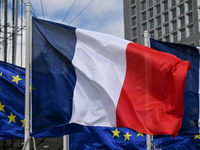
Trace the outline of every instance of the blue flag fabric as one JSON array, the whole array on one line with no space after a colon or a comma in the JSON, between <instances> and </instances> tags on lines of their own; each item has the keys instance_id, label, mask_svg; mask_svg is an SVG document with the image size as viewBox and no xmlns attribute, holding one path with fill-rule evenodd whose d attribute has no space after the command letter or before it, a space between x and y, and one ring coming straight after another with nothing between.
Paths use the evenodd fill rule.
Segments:
<instances>
[{"instance_id":1,"label":"blue flag fabric","mask_svg":"<svg viewBox=\"0 0 200 150\"><path fill-rule=\"evenodd\" d=\"M32 96L33 100L32 109L33 113L32 117L33 121L32 127L33 131L32 136L37 137L57 137L74 132L78 131L82 128L75 124L68 124L72 114L72 101L74 88L76 79L75 70L71 63L71 61L74 55L74 51L76 43L75 28L59 24L38 19L33 17L32 22L32 32L35 34L32 34L32 47L33 51L32 55L33 63L32 68L33 76L32 80L33 86ZM65 51L65 49L69 49L69 51Z\"/></svg>"},{"instance_id":2,"label":"blue flag fabric","mask_svg":"<svg viewBox=\"0 0 200 150\"><path fill-rule=\"evenodd\" d=\"M99 127L95 127L87 126L89 127L84 126L82 132L80 132L74 133L69 135L69 149L78 150L97 150L95 149L102 150L114 150L112 149L119 150L126 150L130 149L137 150L146 150L146 135L127 128L119 128Z\"/></svg>"},{"instance_id":3,"label":"blue flag fabric","mask_svg":"<svg viewBox=\"0 0 200 150\"><path fill-rule=\"evenodd\" d=\"M182 136L178 135L178 136L175 137L177 138L174 138L170 136L154 136L153 144L154 142L157 149L168 150L199 150L200 148L200 135L186 135Z\"/></svg>"},{"instance_id":4,"label":"blue flag fabric","mask_svg":"<svg viewBox=\"0 0 200 150\"><path fill-rule=\"evenodd\" d=\"M0 61L0 119L0 139L13 139L24 138L24 127L25 123L24 116L24 106L25 100L24 102L25 90L25 69L5 62Z\"/></svg>"},{"instance_id":5,"label":"blue flag fabric","mask_svg":"<svg viewBox=\"0 0 200 150\"><path fill-rule=\"evenodd\" d=\"M184 111L182 125L177 137L175 139L171 137L167 136L154 136L154 141L156 144L156 148L171 149L182 149L180 148L187 149L199 149L199 145L200 139L198 121L199 123L199 48L194 46L182 44L166 42L158 41L159 40L150 39L150 47L159 51L166 52L174 55L183 60L191 61L190 62L192 67L187 73L185 88L184 95Z\"/></svg>"},{"instance_id":6,"label":"blue flag fabric","mask_svg":"<svg viewBox=\"0 0 200 150\"><path fill-rule=\"evenodd\" d=\"M15 139L24 138L24 132L25 120L24 116L25 106L25 68L20 67L15 65L0 61L0 119L1 117L0 124L0 139ZM42 132L35 132L35 137L39 138L44 137L49 137L53 136L56 137L61 136L64 134L61 132L68 133L74 132L77 130L82 130L81 126L76 124L71 124L66 128L61 128L57 127L55 131L49 133L49 130L43 129L39 130ZM36 80L35 85L39 85ZM35 75L34 77L38 77L40 75ZM33 114L34 116L37 111L36 110ZM33 90L37 90L33 87L32 88ZM36 124L38 123L37 121Z\"/></svg>"}]
</instances>

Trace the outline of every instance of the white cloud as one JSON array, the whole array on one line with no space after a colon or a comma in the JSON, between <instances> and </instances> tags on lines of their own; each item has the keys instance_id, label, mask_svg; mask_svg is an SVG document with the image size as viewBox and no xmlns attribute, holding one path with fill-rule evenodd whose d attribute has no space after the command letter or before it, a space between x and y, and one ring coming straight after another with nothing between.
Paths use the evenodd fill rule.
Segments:
<instances>
[{"instance_id":1,"label":"white cloud","mask_svg":"<svg viewBox=\"0 0 200 150\"><path fill-rule=\"evenodd\" d=\"M71 25L77 27L95 31L102 32L123 38L124 36L123 10L123 1L121 0L93 0L89 6L71 23ZM44 18L48 20L59 22L61 23L72 5L74 1L75 0L58 0L54 1L46 0L42 0L44 14ZM76 0L73 7L72 8L64 22L65 24L69 24L85 7L91 0ZM42 18L43 18L42 10L41 5L41 1L39 0L35 0L31 2L37 17Z\"/></svg>"}]
</instances>

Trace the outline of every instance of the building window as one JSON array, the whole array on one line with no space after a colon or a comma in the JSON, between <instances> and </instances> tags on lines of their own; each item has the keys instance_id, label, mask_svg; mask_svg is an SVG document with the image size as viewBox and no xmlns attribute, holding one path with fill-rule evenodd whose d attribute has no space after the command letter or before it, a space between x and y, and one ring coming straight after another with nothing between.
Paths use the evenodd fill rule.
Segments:
<instances>
[{"instance_id":1,"label":"building window","mask_svg":"<svg viewBox=\"0 0 200 150\"><path fill-rule=\"evenodd\" d=\"M180 19L181 25L182 28L185 24L185 18L184 17Z\"/></svg>"},{"instance_id":2,"label":"building window","mask_svg":"<svg viewBox=\"0 0 200 150\"><path fill-rule=\"evenodd\" d=\"M143 24L143 31L147 30L147 24L145 24L147 23Z\"/></svg>"},{"instance_id":3,"label":"building window","mask_svg":"<svg viewBox=\"0 0 200 150\"><path fill-rule=\"evenodd\" d=\"M169 16L167 12L165 15L164 13L165 21L166 23L169 19Z\"/></svg>"},{"instance_id":4,"label":"building window","mask_svg":"<svg viewBox=\"0 0 200 150\"><path fill-rule=\"evenodd\" d=\"M143 15L143 21L147 20L146 19L146 13L141 14Z\"/></svg>"},{"instance_id":5,"label":"building window","mask_svg":"<svg viewBox=\"0 0 200 150\"><path fill-rule=\"evenodd\" d=\"M189 32L190 36L194 34L194 30L193 26L191 27L189 27Z\"/></svg>"},{"instance_id":6,"label":"building window","mask_svg":"<svg viewBox=\"0 0 200 150\"><path fill-rule=\"evenodd\" d=\"M150 21L150 29L154 28L154 21L152 21L154 20Z\"/></svg>"},{"instance_id":7,"label":"building window","mask_svg":"<svg viewBox=\"0 0 200 150\"><path fill-rule=\"evenodd\" d=\"M156 0L157 3L161 1L160 0Z\"/></svg>"},{"instance_id":8,"label":"building window","mask_svg":"<svg viewBox=\"0 0 200 150\"><path fill-rule=\"evenodd\" d=\"M135 43L137 43L137 38L132 41Z\"/></svg>"},{"instance_id":9,"label":"building window","mask_svg":"<svg viewBox=\"0 0 200 150\"><path fill-rule=\"evenodd\" d=\"M165 39L167 41L165 42L170 42L170 39L168 35Z\"/></svg>"},{"instance_id":10,"label":"building window","mask_svg":"<svg viewBox=\"0 0 200 150\"><path fill-rule=\"evenodd\" d=\"M181 0L179 1L180 3L184 1L185 0Z\"/></svg>"},{"instance_id":11,"label":"building window","mask_svg":"<svg viewBox=\"0 0 200 150\"><path fill-rule=\"evenodd\" d=\"M188 16L189 20L188 18L190 24L191 23L193 22L193 14L189 14Z\"/></svg>"},{"instance_id":12,"label":"building window","mask_svg":"<svg viewBox=\"0 0 200 150\"><path fill-rule=\"evenodd\" d=\"M188 4L188 11L192 10L192 2L191 0Z\"/></svg>"},{"instance_id":13,"label":"building window","mask_svg":"<svg viewBox=\"0 0 200 150\"><path fill-rule=\"evenodd\" d=\"M149 6L152 6L153 4L153 0L149 0Z\"/></svg>"},{"instance_id":14,"label":"building window","mask_svg":"<svg viewBox=\"0 0 200 150\"><path fill-rule=\"evenodd\" d=\"M161 17L157 17L157 25L161 25Z\"/></svg>"},{"instance_id":15,"label":"building window","mask_svg":"<svg viewBox=\"0 0 200 150\"><path fill-rule=\"evenodd\" d=\"M176 9L173 9L172 12L172 18L175 18L176 16Z\"/></svg>"},{"instance_id":16,"label":"building window","mask_svg":"<svg viewBox=\"0 0 200 150\"><path fill-rule=\"evenodd\" d=\"M181 33L181 39L184 39L186 37L185 32L185 30L182 30Z\"/></svg>"},{"instance_id":17,"label":"building window","mask_svg":"<svg viewBox=\"0 0 200 150\"><path fill-rule=\"evenodd\" d=\"M154 13L153 15L153 9L152 9L148 12L150 12L150 18L153 17Z\"/></svg>"},{"instance_id":18,"label":"building window","mask_svg":"<svg viewBox=\"0 0 200 150\"><path fill-rule=\"evenodd\" d=\"M164 10L167 10L168 8L168 2L165 2L164 5Z\"/></svg>"},{"instance_id":19,"label":"building window","mask_svg":"<svg viewBox=\"0 0 200 150\"><path fill-rule=\"evenodd\" d=\"M142 5L142 10L145 10L146 8L146 2L143 2Z\"/></svg>"},{"instance_id":20,"label":"building window","mask_svg":"<svg viewBox=\"0 0 200 150\"><path fill-rule=\"evenodd\" d=\"M183 5L181 6L180 7L180 15L184 14L184 5Z\"/></svg>"},{"instance_id":21,"label":"building window","mask_svg":"<svg viewBox=\"0 0 200 150\"><path fill-rule=\"evenodd\" d=\"M177 33L173 35L173 39L175 43L176 42L178 41L178 38Z\"/></svg>"},{"instance_id":22,"label":"building window","mask_svg":"<svg viewBox=\"0 0 200 150\"><path fill-rule=\"evenodd\" d=\"M132 0L132 4L135 4L136 1L134 0Z\"/></svg>"},{"instance_id":23,"label":"building window","mask_svg":"<svg viewBox=\"0 0 200 150\"><path fill-rule=\"evenodd\" d=\"M135 6L132 10L133 15L137 14L136 13L136 8Z\"/></svg>"},{"instance_id":24,"label":"building window","mask_svg":"<svg viewBox=\"0 0 200 150\"><path fill-rule=\"evenodd\" d=\"M165 27L165 34L169 33L169 25L168 25L166 26Z\"/></svg>"},{"instance_id":25,"label":"building window","mask_svg":"<svg viewBox=\"0 0 200 150\"><path fill-rule=\"evenodd\" d=\"M157 6L157 14L161 13L161 9L160 6L161 5Z\"/></svg>"},{"instance_id":26,"label":"building window","mask_svg":"<svg viewBox=\"0 0 200 150\"><path fill-rule=\"evenodd\" d=\"M173 30L176 30L177 28L177 22L173 22L172 24L173 26Z\"/></svg>"},{"instance_id":27,"label":"building window","mask_svg":"<svg viewBox=\"0 0 200 150\"><path fill-rule=\"evenodd\" d=\"M176 0L172 0L172 6L175 6L176 4Z\"/></svg>"},{"instance_id":28,"label":"building window","mask_svg":"<svg viewBox=\"0 0 200 150\"><path fill-rule=\"evenodd\" d=\"M192 43L188 45L195 46L195 45L196 44Z\"/></svg>"},{"instance_id":29,"label":"building window","mask_svg":"<svg viewBox=\"0 0 200 150\"><path fill-rule=\"evenodd\" d=\"M162 36L162 32L161 28L159 29L158 30L158 37Z\"/></svg>"},{"instance_id":30,"label":"building window","mask_svg":"<svg viewBox=\"0 0 200 150\"><path fill-rule=\"evenodd\" d=\"M150 37L154 39L155 37L154 32L151 32L150 35Z\"/></svg>"},{"instance_id":31,"label":"building window","mask_svg":"<svg viewBox=\"0 0 200 150\"><path fill-rule=\"evenodd\" d=\"M137 30L135 30L137 29L133 30L133 37L136 37L137 35Z\"/></svg>"},{"instance_id":32,"label":"building window","mask_svg":"<svg viewBox=\"0 0 200 150\"><path fill-rule=\"evenodd\" d=\"M137 23L137 19L135 18L131 19L133 20L133 25L134 27Z\"/></svg>"}]
</instances>

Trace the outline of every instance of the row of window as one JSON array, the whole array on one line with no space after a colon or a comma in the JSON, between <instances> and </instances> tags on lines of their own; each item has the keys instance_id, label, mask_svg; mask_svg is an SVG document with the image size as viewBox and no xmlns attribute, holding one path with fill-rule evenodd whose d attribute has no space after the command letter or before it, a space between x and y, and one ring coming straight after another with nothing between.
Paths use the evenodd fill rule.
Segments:
<instances>
[{"instance_id":1,"label":"row of window","mask_svg":"<svg viewBox=\"0 0 200 150\"><path fill-rule=\"evenodd\" d=\"M189 24L193 22L193 15L194 14L190 13L188 14L186 15L188 16L183 16L179 18L178 19L178 23L177 23L177 20L175 19L171 21L173 29L174 30L175 30L179 27L177 26L181 27L186 26L184 25ZM149 27L148 29L152 29L156 26L160 26L162 23L163 22L161 18L161 14L159 17L158 15L155 19L156 19L154 22L154 19L152 19L149 21ZM132 19L132 25L133 27L137 25L137 18L135 17L133 18ZM166 14L164 14L164 21L167 22L169 21L169 18L168 13ZM147 30L147 26L147 22L144 22L143 25L143 31L146 30ZM179 24L179 25L177 24L180 23ZM185 18L186 17L188 18Z\"/></svg>"},{"instance_id":2,"label":"row of window","mask_svg":"<svg viewBox=\"0 0 200 150\"><path fill-rule=\"evenodd\" d=\"M178 10L176 9L178 8L174 8L171 10L172 18L175 18L176 17L178 12L179 12L179 15L181 15L185 13L185 9L184 5L182 5L178 7L180 9ZM161 6L159 5L155 7L156 9L156 15L157 15L161 13ZM149 16L150 18L153 17L155 12L154 12L153 8L152 8L148 10L149 12ZM188 2L188 10L186 11L189 11L193 9L192 4L192 2ZM137 13L136 7L132 7L132 15L136 15ZM146 12L144 12L143 13L146 17ZM167 8L168 10L168 7Z\"/></svg>"},{"instance_id":3,"label":"row of window","mask_svg":"<svg viewBox=\"0 0 200 150\"><path fill-rule=\"evenodd\" d=\"M187 35L186 30L184 29L179 31L180 33L180 40L185 39ZM189 27L188 28L188 34L189 32L188 36L190 36L194 35L194 28L195 27L191 26ZM177 42L179 40L178 37L178 32L176 32L172 34L173 40L173 42ZM158 38L162 36L162 31L163 30L159 29L157 31L158 37L157 35ZM151 38L155 38L155 33L154 32L150 32L150 36ZM169 42L170 40L170 36L168 35L169 36L165 36L166 41Z\"/></svg>"},{"instance_id":4,"label":"row of window","mask_svg":"<svg viewBox=\"0 0 200 150\"><path fill-rule=\"evenodd\" d=\"M172 19L173 18L177 17L178 11L176 8L174 8L170 11L172 15ZM179 15L183 15L185 13L185 9L184 5L181 5L179 8ZM153 8L152 8L148 10L149 12L149 18L153 17L155 12L154 12ZM161 13L161 9L160 5L156 7L156 15L160 14ZM137 14L136 7L133 7L132 10L132 15L136 15ZM146 20L147 16L146 15L146 11L142 13L143 15L143 21ZM186 11L188 11L192 10L192 2L191 5L188 5L188 10Z\"/></svg>"},{"instance_id":5,"label":"row of window","mask_svg":"<svg viewBox=\"0 0 200 150\"><path fill-rule=\"evenodd\" d=\"M171 7L175 6L175 5L183 2L185 0L179 0L179 2L176 1L178 0L171 0ZM141 6L142 10L145 10L147 7L147 1L145 0L144 1L143 0L141 4L143 5L141 5L142 7ZM164 6L164 10L167 10L169 6L169 0L168 2L167 0L163 2ZM154 3L154 1L152 0L148 0L148 7L152 6ZM188 5L192 6L190 5L192 5L192 1L188 1L188 3L187 1ZM136 2L136 0L132 0L132 4L135 4ZM160 2L160 0L156 0L156 3Z\"/></svg>"},{"instance_id":6,"label":"row of window","mask_svg":"<svg viewBox=\"0 0 200 150\"><path fill-rule=\"evenodd\" d=\"M177 32L177 31L172 33L174 43L175 42L179 41L178 40L178 32L180 32L180 39L185 39L187 35L190 36L194 35L194 28L193 26L189 26L188 28L187 26L187 32L188 32L187 34L185 28ZM162 32L162 28L159 28L156 30L157 34L157 38L161 37L163 34ZM137 28L133 29L133 37L137 37L137 29L135 29ZM151 33L150 31L150 36L151 38L155 38L155 33L153 30ZM165 33L169 33L169 26L165 26ZM168 37L169 39L169 34L168 36L164 36L167 38Z\"/></svg>"}]
</instances>

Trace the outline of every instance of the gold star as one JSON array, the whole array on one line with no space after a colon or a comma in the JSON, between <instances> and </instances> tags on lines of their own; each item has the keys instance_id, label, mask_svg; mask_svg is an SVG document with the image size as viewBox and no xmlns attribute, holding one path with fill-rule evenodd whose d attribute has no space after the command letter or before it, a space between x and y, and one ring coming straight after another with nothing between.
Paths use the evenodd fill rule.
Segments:
<instances>
[{"instance_id":1,"label":"gold star","mask_svg":"<svg viewBox=\"0 0 200 150\"><path fill-rule=\"evenodd\" d=\"M123 136L125 137L124 141L129 140L130 141L129 137L133 135L129 134L129 132L128 132L124 135Z\"/></svg>"},{"instance_id":2,"label":"gold star","mask_svg":"<svg viewBox=\"0 0 200 150\"><path fill-rule=\"evenodd\" d=\"M141 89L141 87L140 86L136 86L135 89Z\"/></svg>"},{"instance_id":3,"label":"gold star","mask_svg":"<svg viewBox=\"0 0 200 150\"><path fill-rule=\"evenodd\" d=\"M143 133L137 131L138 135L137 133L137 137L140 136L144 137L143 136Z\"/></svg>"},{"instance_id":4,"label":"gold star","mask_svg":"<svg viewBox=\"0 0 200 150\"><path fill-rule=\"evenodd\" d=\"M12 82L15 82L18 86L18 81L23 79L19 78L19 75L15 76L12 75L13 79Z\"/></svg>"},{"instance_id":5,"label":"gold star","mask_svg":"<svg viewBox=\"0 0 200 150\"><path fill-rule=\"evenodd\" d=\"M194 140L199 139L200 139L200 135L195 135L195 136Z\"/></svg>"},{"instance_id":6,"label":"gold star","mask_svg":"<svg viewBox=\"0 0 200 150\"><path fill-rule=\"evenodd\" d=\"M2 76L2 72L1 71L0 76Z\"/></svg>"},{"instance_id":7,"label":"gold star","mask_svg":"<svg viewBox=\"0 0 200 150\"><path fill-rule=\"evenodd\" d=\"M10 123L12 120L15 124L16 123L15 120L16 115L13 115L11 111L11 115L10 116L6 116L10 119L8 123Z\"/></svg>"},{"instance_id":8,"label":"gold star","mask_svg":"<svg viewBox=\"0 0 200 150\"><path fill-rule=\"evenodd\" d=\"M24 120L20 120L22 123L22 129L25 125L25 118Z\"/></svg>"},{"instance_id":9,"label":"gold star","mask_svg":"<svg viewBox=\"0 0 200 150\"><path fill-rule=\"evenodd\" d=\"M190 122L190 126L194 125L195 127L195 123L194 120L190 120L192 121L188 121Z\"/></svg>"},{"instance_id":10,"label":"gold star","mask_svg":"<svg viewBox=\"0 0 200 150\"><path fill-rule=\"evenodd\" d=\"M117 127L115 131L111 131L113 132L113 137L117 136L118 137L119 137L119 133L122 131L118 131Z\"/></svg>"},{"instance_id":11,"label":"gold star","mask_svg":"<svg viewBox=\"0 0 200 150\"><path fill-rule=\"evenodd\" d=\"M35 90L35 88L33 88L33 84L32 86L29 86L29 92L31 92L31 90Z\"/></svg>"},{"instance_id":12,"label":"gold star","mask_svg":"<svg viewBox=\"0 0 200 150\"><path fill-rule=\"evenodd\" d=\"M0 111L6 112L4 110L4 106L6 105L2 105L0 101Z\"/></svg>"},{"instance_id":13,"label":"gold star","mask_svg":"<svg viewBox=\"0 0 200 150\"><path fill-rule=\"evenodd\" d=\"M194 115L195 113L198 114L198 109L196 107L195 105L194 109L192 109Z\"/></svg>"}]
</instances>

